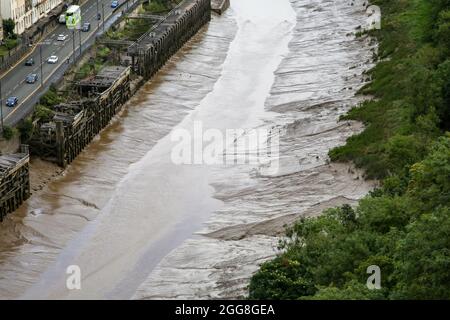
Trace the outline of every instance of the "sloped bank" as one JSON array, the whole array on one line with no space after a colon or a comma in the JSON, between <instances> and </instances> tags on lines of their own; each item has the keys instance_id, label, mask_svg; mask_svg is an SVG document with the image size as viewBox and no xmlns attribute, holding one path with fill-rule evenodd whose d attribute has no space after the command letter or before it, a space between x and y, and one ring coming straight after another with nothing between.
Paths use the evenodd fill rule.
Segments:
<instances>
[{"instance_id":1,"label":"sloped bank","mask_svg":"<svg viewBox=\"0 0 450 320\"><path fill-rule=\"evenodd\" d=\"M223 75L227 75L227 66L238 67L230 63L243 52L252 53L257 61L258 53L275 54L274 59L281 62L275 72L270 96L258 106L258 125L264 127L282 127L286 133L280 140L280 171L275 175L265 175L264 169L244 165L230 168L214 168L214 178L210 182L215 189L215 197L223 202L223 206L210 217L203 230L168 255L153 271L133 297L137 299L172 299L237 298L246 296L250 277L257 270L260 263L274 257L277 251L277 243L286 223L291 223L299 217L317 215L325 208L346 203L354 204L374 187L374 183L361 178L362 174L348 165L329 164L327 154L329 149L344 144L348 137L362 130L362 125L351 121L338 123L339 116L346 113L350 107L359 103L363 98L355 96L356 91L365 84L366 78L363 73L371 67L370 61L376 47L369 39L355 39L354 30L365 22L365 7L352 5L346 1L309 1L294 0L276 3L281 7L291 5L296 15L291 21L291 13L278 16L271 11L268 1L252 7L253 1L231 2L233 16L238 20L239 30L225 61ZM273 53L273 41L271 36L286 40L280 45L285 51ZM220 84L215 86L227 88L227 79L219 79ZM272 25L267 26L269 20L257 18L270 14ZM261 45L260 37L265 38L267 45ZM275 36L273 32L280 29L284 32ZM287 28L289 22L296 26ZM264 26L272 31L266 32Z\"/></svg>"},{"instance_id":2,"label":"sloped bank","mask_svg":"<svg viewBox=\"0 0 450 320\"><path fill-rule=\"evenodd\" d=\"M448 250L450 246L450 134L450 3L445 0L428 1L424 0L403 1L375 0L371 3L380 5L383 20L380 29L370 31L369 35L380 39L377 64L368 74L374 79L360 91L375 97L354 108L341 120L359 120L366 124L365 130L347 140L346 144L331 150L330 155L334 161L352 161L364 170L364 176L380 178L380 187L358 202L355 208L344 206L328 210L318 218L299 220L289 232L283 253L264 265L252 279L250 287L250 297L254 299L322 299L342 300L346 299L450 299L450 258Z\"/></svg>"}]
</instances>

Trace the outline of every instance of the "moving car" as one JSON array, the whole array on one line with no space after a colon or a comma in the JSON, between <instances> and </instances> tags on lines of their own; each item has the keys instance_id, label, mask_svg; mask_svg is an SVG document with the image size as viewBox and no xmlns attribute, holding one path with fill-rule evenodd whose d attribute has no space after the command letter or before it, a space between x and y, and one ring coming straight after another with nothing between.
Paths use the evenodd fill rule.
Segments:
<instances>
[{"instance_id":1,"label":"moving car","mask_svg":"<svg viewBox=\"0 0 450 320\"><path fill-rule=\"evenodd\" d=\"M67 39L67 35L61 34L59 34L57 38L57 41L65 41Z\"/></svg>"},{"instance_id":2,"label":"moving car","mask_svg":"<svg viewBox=\"0 0 450 320\"><path fill-rule=\"evenodd\" d=\"M26 81L27 83L31 84L35 83L38 79L38 75L34 73L31 74L30 74L26 77Z\"/></svg>"},{"instance_id":3,"label":"moving car","mask_svg":"<svg viewBox=\"0 0 450 320\"><path fill-rule=\"evenodd\" d=\"M47 60L47 61L49 64L53 64L57 63L58 59L58 56L54 55L50 56Z\"/></svg>"},{"instance_id":4,"label":"moving car","mask_svg":"<svg viewBox=\"0 0 450 320\"><path fill-rule=\"evenodd\" d=\"M33 66L35 62L33 58L30 58L26 60L25 65L28 66Z\"/></svg>"},{"instance_id":5,"label":"moving car","mask_svg":"<svg viewBox=\"0 0 450 320\"><path fill-rule=\"evenodd\" d=\"M89 22L85 22L82 27L82 31L85 32L91 31L90 30L91 24Z\"/></svg>"},{"instance_id":6,"label":"moving car","mask_svg":"<svg viewBox=\"0 0 450 320\"><path fill-rule=\"evenodd\" d=\"M6 101L6 106L8 107L12 107L16 106L18 102L18 98L15 96L10 96L12 97L8 97Z\"/></svg>"},{"instance_id":7,"label":"moving car","mask_svg":"<svg viewBox=\"0 0 450 320\"><path fill-rule=\"evenodd\" d=\"M113 2L112 0L111 7L111 8L115 9L116 8L119 6L119 1L115 0Z\"/></svg>"}]
</instances>

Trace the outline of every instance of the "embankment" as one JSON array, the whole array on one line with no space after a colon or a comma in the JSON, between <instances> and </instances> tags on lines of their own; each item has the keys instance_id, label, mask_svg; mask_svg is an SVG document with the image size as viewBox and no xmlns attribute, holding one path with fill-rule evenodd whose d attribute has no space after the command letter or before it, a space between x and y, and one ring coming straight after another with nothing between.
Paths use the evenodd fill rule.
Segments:
<instances>
[{"instance_id":1,"label":"embankment","mask_svg":"<svg viewBox=\"0 0 450 320\"><path fill-rule=\"evenodd\" d=\"M298 222L291 231L283 254L263 265L253 278L250 287L250 297L260 299L448 299L450 295L449 247L450 213L450 63L450 6L448 1L399 1L377 0L370 2L380 6L382 17L381 29L360 34L360 38L377 37L380 43L376 67L366 73L374 80L365 85L360 92L369 94L375 98L353 108L341 121L359 120L366 124L365 130L347 140L346 144L331 151L329 156L336 161L352 161L365 171L363 176L382 179L380 187L358 203L355 209L345 206L329 210L322 217ZM369 273L379 277L378 290L371 290L367 285Z\"/></svg>"},{"instance_id":2,"label":"embankment","mask_svg":"<svg viewBox=\"0 0 450 320\"><path fill-rule=\"evenodd\" d=\"M284 224L293 222L295 218L319 214L324 208L345 203L353 204L375 187L373 181L364 181L361 172L347 165L329 164L327 154L330 148L344 144L346 139L364 128L360 123L349 121L338 123L339 117L364 99L354 95L366 82L365 72L371 68L370 60L376 49L376 44L365 38L355 38L356 29L366 21L365 6L353 6L345 1L260 1L231 1L232 18L237 20L239 29L227 55L222 74L210 96L200 106L207 106L221 118L221 124L239 117L247 119L246 128L281 128L279 170L270 174L264 167L242 165L214 168L208 181L214 188L214 198L221 200L221 206L208 216L202 229L165 257L150 274L134 295L135 299L202 299L241 298L246 296L249 279L263 261L273 258L277 252L277 244ZM216 119L200 108L191 118Z\"/></svg>"}]
</instances>

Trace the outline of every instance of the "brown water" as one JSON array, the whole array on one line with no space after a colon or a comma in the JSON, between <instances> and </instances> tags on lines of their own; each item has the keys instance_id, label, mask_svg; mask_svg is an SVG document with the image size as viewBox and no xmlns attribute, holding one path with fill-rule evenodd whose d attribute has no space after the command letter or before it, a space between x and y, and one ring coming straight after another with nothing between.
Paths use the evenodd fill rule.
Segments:
<instances>
[{"instance_id":1,"label":"brown water","mask_svg":"<svg viewBox=\"0 0 450 320\"><path fill-rule=\"evenodd\" d=\"M283 224L297 216L318 214L322 208L344 202L353 202L365 194L373 185L357 178L359 173L344 166L327 164L326 150L344 142L347 137L362 128L356 123L336 123L337 118L360 99L353 95L364 82L363 72L372 53L369 45L348 35L365 19L361 6L351 6L349 1L303 0L234 0L225 16L216 17L150 82L128 103L124 111L76 160L60 178L50 183L0 226L0 298L174 298L237 297L244 294L247 281L259 262L274 256L274 244ZM284 132L280 142L280 168L275 174L255 165L225 166L175 165L171 158L171 130L182 127L191 132L196 121L201 121L204 128L228 129L235 128L281 128ZM82 273L82 290L69 291L66 287L66 267L74 264L80 266Z\"/></svg>"}]
</instances>

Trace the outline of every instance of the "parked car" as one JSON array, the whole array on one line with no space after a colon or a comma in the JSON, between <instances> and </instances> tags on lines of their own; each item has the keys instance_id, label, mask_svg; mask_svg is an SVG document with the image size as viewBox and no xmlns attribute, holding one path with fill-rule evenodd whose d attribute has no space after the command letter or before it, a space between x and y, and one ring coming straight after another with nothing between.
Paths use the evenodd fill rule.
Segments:
<instances>
[{"instance_id":1,"label":"parked car","mask_svg":"<svg viewBox=\"0 0 450 320\"><path fill-rule=\"evenodd\" d=\"M34 73L31 74L30 74L26 77L26 81L27 83L31 84L35 83L38 79L38 75Z\"/></svg>"},{"instance_id":2,"label":"parked car","mask_svg":"<svg viewBox=\"0 0 450 320\"><path fill-rule=\"evenodd\" d=\"M67 35L61 34L60 33L57 37L57 41L65 41L67 39Z\"/></svg>"},{"instance_id":3,"label":"parked car","mask_svg":"<svg viewBox=\"0 0 450 320\"><path fill-rule=\"evenodd\" d=\"M58 61L58 56L54 55L53 55L51 56L47 59L47 62L50 64L56 64Z\"/></svg>"},{"instance_id":4,"label":"parked car","mask_svg":"<svg viewBox=\"0 0 450 320\"><path fill-rule=\"evenodd\" d=\"M116 8L119 6L119 1L115 0L113 2L112 0L111 7L111 8L115 9Z\"/></svg>"},{"instance_id":5,"label":"parked car","mask_svg":"<svg viewBox=\"0 0 450 320\"><path fill-rule=\"evenodd\" d=\"M89 32L91 27L91 24L89 22L85 22L82 27L82 31L85 32Z\"/></svg>"},{"instance_id":6,"label":"parked car","mask_svg":"<svg viewBox=\"0 0 450 320\"><path fill-rule=\"evenodd\" d=\"M8 107L12 107L16 106L18 102L18 98L15 96L11 96L6 99L6 106Z\"/></svg>"},{"instance_id":7,"label":"parked car","mask_svg":"<svg viewBox=\"0 0 450 320\"><path fill-rule=\"evenodd\" d=\"M61 14L59 17L59 20L58 20L60 24L64 24L66 23L66 19L65 14Z\"/></svg>"},{"instance_id":8,"label":"parked car","mask_svg":"<svg viewBox=\"0 0 450 320\"><path fill-rule=\"evenodd\" d=\"M28 66L32 66L36 63L35 62L33 58L30 58L26 60L25 65Z\"/></svg>"}]
</instances>

